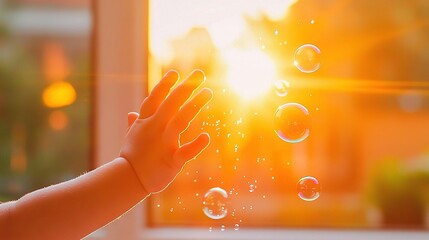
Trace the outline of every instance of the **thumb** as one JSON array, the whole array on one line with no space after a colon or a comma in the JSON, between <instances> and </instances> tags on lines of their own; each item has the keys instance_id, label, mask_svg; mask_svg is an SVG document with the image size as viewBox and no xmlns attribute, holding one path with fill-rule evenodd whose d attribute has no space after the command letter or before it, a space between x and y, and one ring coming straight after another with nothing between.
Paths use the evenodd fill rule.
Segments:
<instances>
[{"instance_id":1,"label":"thumb","mask_svg":"<svg viewBox=\"0 0 429 240\"><path fill-rule=\"evenodd\" d=\"M208 134L206 133L202 133L196 138L194 140L183 145L176 151L174 158L176 162L177 165L183 166L189 160L194 158L198 155L208 146L210 142L210 138Z\"/></svg>"}]
</instances>

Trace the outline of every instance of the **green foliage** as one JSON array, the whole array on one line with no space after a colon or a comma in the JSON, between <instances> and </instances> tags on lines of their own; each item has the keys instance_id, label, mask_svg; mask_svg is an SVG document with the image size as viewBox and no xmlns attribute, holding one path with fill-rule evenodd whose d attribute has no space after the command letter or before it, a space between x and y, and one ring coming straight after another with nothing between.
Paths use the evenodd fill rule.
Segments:
<instances>
[{"instance_id":1,"label":"green foliage","mask_svg":"<svg viewBox=\"0 0 429 240\"><path fill-rule=\"evenodd\" d=\"M373 179L370 183L370 197L373 202L381 210L383 217L383 222L385 227L399 227L397 226L412 228L424 228L425 216L425 210L428 205L429 175L429 171L420 170L414 171L408 170L404 162L396 159L389 159L384 161L374 169Z\"/></svg>"}]
</instances>

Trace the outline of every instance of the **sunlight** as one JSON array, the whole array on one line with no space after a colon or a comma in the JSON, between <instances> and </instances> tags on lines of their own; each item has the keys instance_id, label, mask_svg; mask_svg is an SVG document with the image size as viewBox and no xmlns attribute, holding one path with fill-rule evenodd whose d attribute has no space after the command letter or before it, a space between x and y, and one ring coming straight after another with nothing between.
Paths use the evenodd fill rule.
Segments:
<instances>
[{"instance_id":1,"label":"sunlight","mask_svg":"<svg viewBox=\"0 0 429 240\"><path fill-rule=\"evenodd\" d=\"M233 1L225 0L219 0L215 1L209 0L183 0L179 1L161 0L156 1L150 1L150 24L149 22L150 36L149 45L151 53L159 60L163 62L168 62L173 56L171 41L178 38L185 36L188 31L195 27L203 27L209 30L217 47L223 48L228 44L232 44L238 37L244 27L245 20L245 16L250 17L267 16L271 19L277 19L282 18L289 7L297 0L270 0L260 1L238 0ZM195 11L195 9L207 9L207 11Z\"/></svg>"},{"instance_id":2,"label":"sunlight","mask_svg":"<svg viewBox=\"0 0 429 240\"><path fill-rule=\"evenodd\" d=\"M227 80L232 89L244 98L249 99L256 97L264 93L273 86L275 79L275 65L268 56L259 50L241 50L233 49L225 52L225 62L227 65Z\"/></svg>"}]
</instances>

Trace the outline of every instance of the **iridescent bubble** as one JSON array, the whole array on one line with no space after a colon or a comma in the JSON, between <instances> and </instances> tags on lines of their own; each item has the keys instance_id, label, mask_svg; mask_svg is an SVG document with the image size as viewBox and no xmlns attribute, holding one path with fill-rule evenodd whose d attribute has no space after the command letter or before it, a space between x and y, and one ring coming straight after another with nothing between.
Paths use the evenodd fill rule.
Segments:
<instances>
[{"instance_id":1,"label":"iridescent bubble","mask_svg":"<svg viewBox=\"0 0 429 240\"><path fill-rule=\"evenodd\" d=\"M287 103L277 108L274 118L274 129L278 136L283 140L290 143L296 143L300 142L304 140L309 136L311 125L311 120L309 112L303 105L296 103Z\"/></svg>"},{"instance_id":2,"label":"iridescent bubble","mask_svg":"<svg viewBox=\"0 0 429 240\"><path fill-rule=\"evenodd\" d=\"M249 191L250 193L254 192L254 191L256 187L254 184L249 184Z\"/></svg>"},{"instance_id":3,"label":"iridescent bubble","mask_svg":"<svg viewBox=\"0 0 429 240\"><path fill-rule=\"evenodd\" d=\"M234 226L234 230L237 231L238 231L240 227L239 224L235 224Z\"/></svg>"},{"instance_id":4,"label":"iridescent bubble","mask_svg":"<svg viewBox=\"0 0 429 240\"><path fill-rule=\"evenodd\" d=\"M316 71L320 68L320 59L321 61L320 51L317 47L311 44L306 44L301 46L295 51L294 58L294 64L301 72L308 73L312 73Z\"/></svg>"},{"instance_id":5,"label":"iridescent bubble","mask_svg":"<svg viewBox=\"0 0 429 240\"><path fill-rule=\"evenodd\" d=\"M279 80L275 82L275 90L277 95L281 97L285 97L288 93L288 91L290 86L289 82L288 82L284 80Z\"/></svg>"},{"instance_id":6,"label":"iridescent bubble","mask_svg":"<svg viewBox=\"0 0 429 240\"><path fill-rule=\"evenodd\" d=\"M217 187L216 187L207 191L203 199L203 211L205 215L212 219L220 219L224 218L227 214L227 200L228 196L226 191L224 189Z\"/></svg>"},{"instance_id":7,"label":"iridescent bubble","mask_svg":"<svg viewBox=\"0 0 429 240\"><path fill-rule=\"evenodd\" d=\"M298 195L302 200L307 201L313 201L320 197L320 190L321 190L319 182L316 178L309 176L301 178L298 182L297 187Z\"/></svg>"}]
</instances>

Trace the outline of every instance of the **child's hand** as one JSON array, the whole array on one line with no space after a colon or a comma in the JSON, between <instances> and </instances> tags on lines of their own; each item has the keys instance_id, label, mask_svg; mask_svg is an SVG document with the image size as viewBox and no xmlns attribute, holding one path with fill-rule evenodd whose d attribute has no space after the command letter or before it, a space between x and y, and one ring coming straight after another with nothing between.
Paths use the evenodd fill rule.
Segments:
<instances>
[{"instance_id":1,"label":"child's hand","mask_svg":"<svg viewBox=\"0 0 429 240\"><path fill-rule=\"evenodd\" d=\"M212 90L204 88L191 99L187 101L193 93L205 80L205 74L200 70L194 70L191 75L170 92L170 90L178 80L180 75L175 71L170 71L165 75L147 98L143 102L139 114L135 113L130 113L128 119L130 128L129 129L123 146L120 152L120 156L126 159L131 165L135 171L143 187L149 193L160 192L170 184L181 170L186 162L198 155L201 151L207 147L209 143L209 135L205 133L201 134L192 141L184 144L179 144L179 134L185 130L201 109L212 98Z\"/></svg>"}]
</instances>

